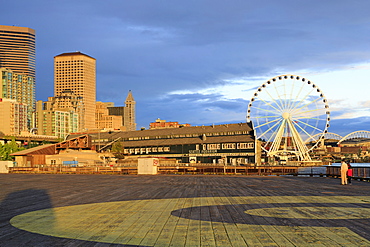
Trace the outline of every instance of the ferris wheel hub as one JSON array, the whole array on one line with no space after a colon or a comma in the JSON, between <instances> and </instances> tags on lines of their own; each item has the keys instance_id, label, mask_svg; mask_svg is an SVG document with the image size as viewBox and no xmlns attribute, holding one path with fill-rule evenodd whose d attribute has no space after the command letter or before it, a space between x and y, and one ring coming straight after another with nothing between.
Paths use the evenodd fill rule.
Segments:
<instances>
[{"instance_id":1,"label":"ferris wheel hub","mask_svg":"<svg viewBox=\"0 0 370 247\"><path fill-rule=\"evenodd\" d=\"M284 112L282 115L283 118L286 119L290 119L291 115L289 112Z\"/></svg>"}]
</instances>

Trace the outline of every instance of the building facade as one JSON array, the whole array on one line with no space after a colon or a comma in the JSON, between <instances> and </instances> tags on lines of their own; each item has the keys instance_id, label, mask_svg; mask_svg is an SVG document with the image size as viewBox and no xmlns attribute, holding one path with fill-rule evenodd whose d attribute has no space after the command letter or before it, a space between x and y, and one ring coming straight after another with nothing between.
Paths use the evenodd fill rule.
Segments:
<instances>
[{"instance_id":1,"label":"building facade","mask_svg":"<svg viewBox=\"0 0 370 247\"><path fill-rule=\"evenodd\" d=\"M28 105L27 124L27 128L29 129L33 127L32 118L32 114L35 110L35 80L36 82L35 73L36 65L35 42L35 30L25 27L10 26L0 25L0 66L2 77L2 91L0 97L4 98L15 99L20 103Z\"/></svg>"},{"instance_id":2,"label":"building facade","mask_svg":"<svg viewBox=\"0 0 370 247\"><path fill-rule=\"evenodd\" d=\"M135 131L136 129L136 110L135 112L136 103L133 97L131 90L130 90L127 97L125 101L125 106L126 108L124 112L124 126L125 126L127 131Z\"/></svg>"},{"instance_id":3,"label":"building facade","mask_svg":"<svg viewBox=\"0 0 370 247\"><path fill-rule=\"evenodd\" d=\"M78 123L79 115L75 111L66 109L62 109L54 108L53 102L47 101L49 102L38 101L36 105L36 120L38 133L39 135L56 136L62 139L70 133L78 131L79 127ZM52 99L53 97L48 98Z\"/></svg>"},{"instance_id":4,"label":"building facade","mask_svg":"<svg viewBox=\"0 0 370 247\"><path fill-rule=\"evenodd\" d=\"M135 131L136 129L136 110L135 105L136 107L136 102L133 97L131 90L130 90L127 97L126 98L125 102L125 106L115 107L111 106L111 107L108 106L109 115L121 116L122 118L122 126L125 128L121 128L121 130L130 131Z\"/></svg>"},{"instance_id":5,"label":"building facade","mask_svg":"<svg viewBox=\"0 0 370 247\"><path fill-rule=\"evenodd\" d=\"M8 26L0 25L0 67L5 68L11 69L15 73L20 74L24 74L32 77L35 82L35 70L36 66L35 45L35 30L26 27Z\"/></svg>"},{"instance_id":6,"label":"building facade","mask_svg":"<svg viewBox=\"0 0 370 247\"><path fill-rule=\"evenodd\" d=\"M54 57L54 96L57 97L67 90L71 91L76 95L81 98L83 105L82 115L80 116L79 125L80 130L95 129L95 114L96 92L96 59L80 52L72 52L70 53L64 53Z\"/></svg>"},{"instance_id":7,"label":"building facade","mask_svg":"<svg viewBox=\"0 0 370 247\"><path fill-rule=\"evenodd\" d=\"M19 103L15 100L11 99L0 98L0 131L7 135L19 135L23 131L28 131L27 120L27 114L28 108L26 104Z\"/></svg>"},{"instance_id":8,"label":"building facade","mask_svg":"<svg viewBox=\"0 0 370 247\"><path fill-rule=\"evenodd\" d=\"M122 142L123 147L122 152L126 157L138 158L143 157L157 157L162 158L175 159L180 163L213 163L236 164L251 164L258 163L259 145L255 145L256 142L251 124L247 123L240 123L238 124L231 124L204 126L158 129L141 130L137 131L129 131L88 133L92 138L92 144L96 150L103 150L110 149L115 142ZM75 138L84 133L69 135L66 139Z\"/></svg>"},{"instance_id":9,"label":"building facade","mask_svg":"<svg viewBox=\"0 0 370 247\"><path fill-rule=\"evenodd\" d=\"M32 119L33 113L35 109L35 88L34 77L24 74L15 73L11 70L6 68L0 68L1 81L0 90L0 98L6 98L15 100L19 103L26 104L27 106L27 128L29 129L33 126Z\"/></svg>"},{"instance_id":10,"label":"building facade","mask_svg":"<svg viewBox=\"0 0 370 247\"><path fill-rule=\"evenodd\" d=\"M158 118L155 122L151 122L149 126L150 129L154 129L171 128L189 127L192 125L188 124L180 124L177 122L167 122L166 120L162 120Z\"/></svg>"},{"instance_id":11,"label":"building facade","mask_svg":"<svg viewBox=\"0 0 370 247\"><path fill-rule=\"evenodd\" d=\"M96 102L96 128L99 129L118 130L122 128L122 116L110 115L109 116L109 112L108 107L114 107L114 103L110 102L98 102L100 101Z\"/></svg>"}]
</instances>

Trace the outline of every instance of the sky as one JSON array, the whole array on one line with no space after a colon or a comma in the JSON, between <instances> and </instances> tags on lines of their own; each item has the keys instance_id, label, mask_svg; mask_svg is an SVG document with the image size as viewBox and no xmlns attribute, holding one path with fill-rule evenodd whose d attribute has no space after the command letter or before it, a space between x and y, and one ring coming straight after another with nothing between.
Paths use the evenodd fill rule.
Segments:
<instances>
[{"instance_id":1,"label":"sky","mask_svg":"<svg viewBox=\"0 0 370 247\"><path fill-rule=\"evenodd\" d=\"M53 96L53 57L62 53L79 51L97 59L97 101L114 102L116 106L123 106L129 90L133 93L136 104L136 120L138 128L147 127L158 118L193 125L246 122L247 106L257 87L273 77L284 74L298 75L313 81L324 93L330 107L331 121L329 131L343 136L357 130L370 130L370 14L370 0L257 0L189 0L185 1L173 0L65 0L61 1L45 0L15 0L2 2L1 25L14 25L36 29L36 99L46 101L48 97Z\"/></svg>"}]
</instances>

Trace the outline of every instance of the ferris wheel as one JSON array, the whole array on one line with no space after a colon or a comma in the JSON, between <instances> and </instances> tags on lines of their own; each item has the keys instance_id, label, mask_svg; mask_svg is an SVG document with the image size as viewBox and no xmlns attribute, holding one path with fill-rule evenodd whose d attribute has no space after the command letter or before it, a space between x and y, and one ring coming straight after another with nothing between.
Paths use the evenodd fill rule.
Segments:
<instances>
[{"instance_id":1,"label":"ferris wheel","mask_svg":"<svg viewBox=\"0 0 370 247\"><path fill-rule=\"evenodd\" d=\"M330 116L329 106L325 97L321 90L312 82L302 77L294 75L280 75L269 80L261 85L254 94L248 106L247 117L247 121L253 124L257 140L261 141L262 149L266 151L269 156L284 157L286 160L293 157L298 160L303 161L311 161L309 151L316 147L320 141L328 131ZM308 148L303 140L309 140L315 143ZM316 137L321 134L319 138Z\"/></svg>"}]
</instances>

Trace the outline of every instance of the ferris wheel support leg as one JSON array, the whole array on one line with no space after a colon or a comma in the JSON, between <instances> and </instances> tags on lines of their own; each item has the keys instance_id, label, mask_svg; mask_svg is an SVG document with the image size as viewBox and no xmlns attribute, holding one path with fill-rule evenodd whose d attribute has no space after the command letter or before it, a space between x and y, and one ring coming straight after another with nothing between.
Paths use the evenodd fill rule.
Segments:
<instances>
[{"instance_id":1,"label":"ferris wheel support leg","mask_svg":"<svg viewBox=\"0 0 370 247\"><path fill-rule=\"evenodd\" d=\"M296 147L298 151L299 156L302 161L311 161L311 158L308 152L308 148L307 147L304 143L301 137L291 121L287 121L290 129L292 130L293 138Z\"/></svg>"},{"instance_id":2,"label":"ferris wheel support leg","mask_svg":"<svg viewBox=\"0 0 370 247\"><path fill-rule=\"evenodd\" d=\"M285 123L286 125L285 120L280 126L275 138L268 153L273 155L275 153L279 150L281 143L282 138L283 136L285 125Z\"/></svg>"}]
</instances>

